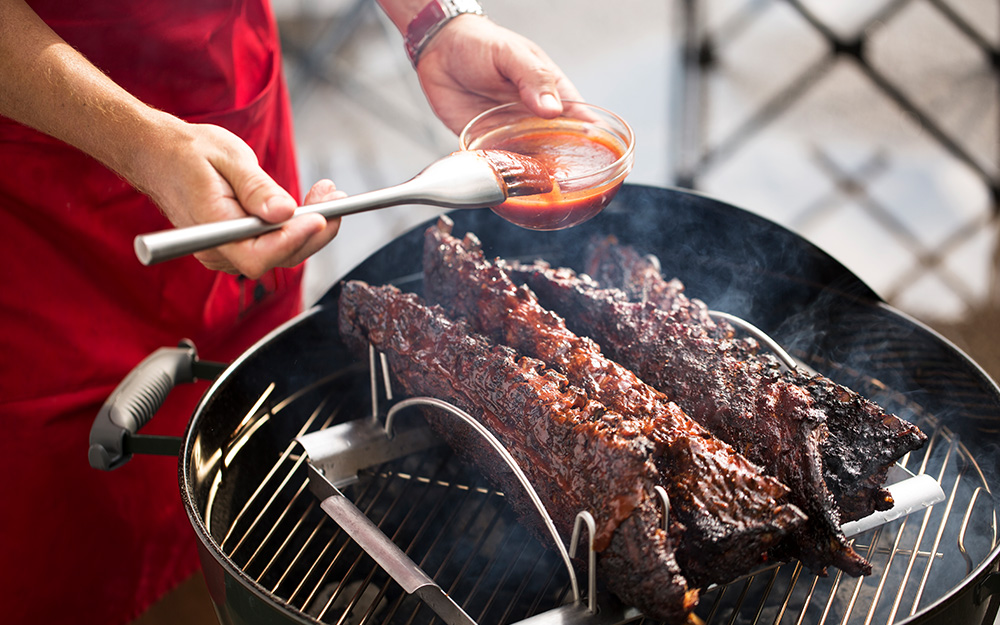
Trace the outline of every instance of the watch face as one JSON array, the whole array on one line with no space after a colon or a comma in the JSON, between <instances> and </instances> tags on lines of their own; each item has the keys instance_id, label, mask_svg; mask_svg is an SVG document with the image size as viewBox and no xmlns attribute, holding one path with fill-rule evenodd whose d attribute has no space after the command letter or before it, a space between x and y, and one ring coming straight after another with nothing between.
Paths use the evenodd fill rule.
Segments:
<instances>
[{"instance_id":1,"label":"watch face","mask_svg":"<svg viewBox=\"0 0 1000 625\"><path fill-rule=\"evenodd\" d=\"M445 0L445 3L452 5L455 13L481 13L482 9L476 0Z\"/></svg>"}]
</instances>

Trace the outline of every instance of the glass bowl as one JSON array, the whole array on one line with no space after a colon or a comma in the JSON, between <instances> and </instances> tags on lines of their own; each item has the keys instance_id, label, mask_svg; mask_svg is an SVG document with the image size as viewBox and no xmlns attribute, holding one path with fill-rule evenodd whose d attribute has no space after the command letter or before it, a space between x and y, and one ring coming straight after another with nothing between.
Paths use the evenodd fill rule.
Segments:
<instances>
[{"instance_id":1,"label":"glass bowl","mask_svg":"<svg viewBox=\"0 0 1000 625\"><path fill-rule=\"evenodd\" d=\"M630 126L617 115L603 108L582 102L564 101L564 113L557 118L546 119L535 116L521 102L502 105L484 112L469 122L460 135L460 146L462 150L499 149L522 154L538 159L553 174L554 186L550 193L511 197L492 209L496 214L522 227L537 230L558 230L576 225L596 215L610 202L631 170L634 158L634 135Z\"/></svg>"}]
</instances>

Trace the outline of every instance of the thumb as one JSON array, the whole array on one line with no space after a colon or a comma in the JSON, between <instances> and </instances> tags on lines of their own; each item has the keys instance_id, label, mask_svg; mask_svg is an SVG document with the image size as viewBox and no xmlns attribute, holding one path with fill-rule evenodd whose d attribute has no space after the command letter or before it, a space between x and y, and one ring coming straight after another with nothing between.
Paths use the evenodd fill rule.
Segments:
<instances>
[{"instance_id":1,"label":"thumb","mask_svg":"<svg viewBox=\"0 0 1000 625\"><path fill-rule=\"evenodd\" d=\"M561 114L563 110L562 102L556 92L545 89L538 91L532 90L526 94L522 91L521 96L526 105L538 116L544 118L552 118Z\"/></svg>"},{"instance_id":2,"label":"thumb","mask_svg":"<svg viewBox=\"0 0 1000 625\"><path fill-rule=\"evenodd\" d=\"M574 100L582 99L570 81L544 53L532 44L527 49L522 48L508 49L509 55L498 63L500 71L517 86L520 99L531 112L543 118L554 118L563 112L563 99Z\"/></svg>"},{"instance_id":3,"label":"thumb","mask_svg":"<svg viewBox=\"0 0 1000 625\"><path fill-rule=\"evenodd\" d=\"M292 217L297 206L295 199L269 176L260 166L251 148L243 144L246 149L240 149L236 153L230 152L224 157L212 163L230 185L237 200L247 214L256 216L267 222L274 223L285 221Z\"/></svg>"},{"instance_id":4,"label":"thumb","mask_svg":"<svg viewBox=\"0 0 1000 625\"><path fill-rule=\"evenodd\" d=\"M292 218L297 207L297 201L260 168L258 172L247 178L241 188L235 189L237 198L249 214L258 216L265 221L276 223L286 221Z\"/></svg>"},{"instance_id":5,"label":"thumb","mask_svg":"<svg viewBox=\"0 0 1000 625\"><path fill-rule=\"evenodd\" d=\"M539 64L532 66L518 66L519 75L511 77L513 81L517 86L520 98L526 107L537 116L544 118L553 118L563 113L563 105L557 89L557 80L552 71Z\"/></svg>"}]
</instances>

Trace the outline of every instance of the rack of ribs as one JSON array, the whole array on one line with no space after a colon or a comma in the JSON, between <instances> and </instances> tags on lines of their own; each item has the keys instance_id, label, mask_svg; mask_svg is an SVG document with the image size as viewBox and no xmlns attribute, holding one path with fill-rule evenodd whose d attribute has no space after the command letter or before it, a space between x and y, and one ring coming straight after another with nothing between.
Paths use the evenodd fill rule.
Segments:
<instances>
[{"instance_id":1,"label":"rack of ribs","mask_svg":"<svg viewBox=\"0 0 1000 625\"><path fill-rule=\"evenodd\" d=\"M852 575L870 574L870 564L854 551L840 530L842 514L827 482L823 451L832 449L828 416L810 393L783 374L772 356L751 356L746 342L715 338L699 324L680 321L651 302L632 302L617 289L603 289L592 280L565 268L553 269L543 262L507 268L515 276L530 286L542 301L566 315L573 329L596 338L608 352L679 403L690 415L790 487L792 501L810 517L789 542L773 552L776 557L795 556L811 569L821 571L831 564Z\"/></svg>"},{"instance_id":2,"label":"rack of ribs","mask_svg":"<svg viewBox=\"0 0 1000 625\"><path fill-rule=\"evenodd\" d=\"M467 320L475 330L526 355L542 361L568 378L569 382L622 417L616 427L645 435L655 443L653 458L659 470L659 483L669 494L671 514L678 522L677 559L685 576L696 586L728 581L758 566L764 553L805 521L802 511L788 503L788 489L685 414L662 393L641 381L633 372L604 356L595 342L570 332L561 317L541 307L529 289L518 288L500 267L484 258L478 242L471 234L460 240L450 235L452 223L444 217L425 232L423 292L428 301L442 306L451 316Z\"/></svg>"},{"instance_id":3,"label":"rack of ribs","mask_svg":"<svg viewBox=\"0 0 1000 625\"><path fill-rule=\"evenodd\" d=\"M927 436L914 425L886 411L876 403L822 375L815 375L799 368L781 373L784 380L809 392L815 406L825 414L830 434L822 447L825 480L840 509L842 521L855 520L892 506L891 496L883 486L890 467L906 453L921 448ZM664 279L658 258L641 254L633 247L621 244L612 236L591 241L588 247L585 271L600 287L620 289L629 301L651 303L666 313L673 322L699 324L710 337L722 340L733 337L733 327L722 319L712 319L704 302L685 295L683 283L676 279ZM767 362L759 353L756 341L749 339L738 343L743 350L742 358Z\"/></svg>"},{"instance_id":4,"label":"rack of ribs","mask_svg":"<svg viewBox=\"0 0 1000 625\"><path fill-rule=\"evenodd\" d=\"M595 548L598 552L598 574L612 593L652 617L672 623L684 623L697 602L698 591L689 588L674 559L675 537L662 529L661 507L653 489L660 479L649 453L654 444L640 433L617 427L621 417L572 386L563 375L473 332L465 323L452 321L437 307L427 307L416 294L403 293L393 286L374 287L358 281L344 283L339 300L339 329L344 342L358 354L366 353L369 343L386 356L394 381L410 396L429 396L446 401L472 415L506 446L540 497L560 534L570 537L577 512L589 510L596 520ZM434 430L466 460L475 463L505 494L522 523L545 543L550 540L539 529L539 515L512 473L480 436L436 410L425 410L425 416Z\"/></svg>"}]
</instances>

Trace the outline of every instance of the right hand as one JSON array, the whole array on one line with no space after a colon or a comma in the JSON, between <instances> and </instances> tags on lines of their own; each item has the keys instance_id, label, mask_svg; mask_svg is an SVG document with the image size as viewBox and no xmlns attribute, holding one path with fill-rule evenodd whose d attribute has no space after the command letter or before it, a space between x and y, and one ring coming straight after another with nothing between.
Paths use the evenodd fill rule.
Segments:
<instances>
[{"instance_id":1,"label":"right hand","mask_svg":"<svg viewBox=\"0 0 1000 625\"><path fill-rule=\"evenodd\" d=\"M298 203L261 168L252 149L236 135L220 127L206 124L192 124L167 116L164 125L167 130L153 144L153 149L136 160L140 167L128 177L132 183L149 195L173 224L180 227L252 215L271 223L287 222L279 229L254 238L224 245L195 255L207 268L240 274L255 280L273 267L290 267L298 264L330 242L338 234L340 218L330 220L315 214L291 218ZM305 197L306 205L346 196L330 180L324 180L315 184Z\"/></svg>"}]
</instances>

